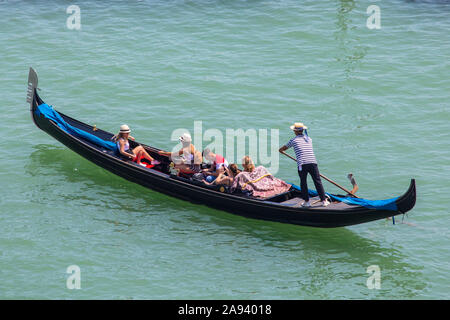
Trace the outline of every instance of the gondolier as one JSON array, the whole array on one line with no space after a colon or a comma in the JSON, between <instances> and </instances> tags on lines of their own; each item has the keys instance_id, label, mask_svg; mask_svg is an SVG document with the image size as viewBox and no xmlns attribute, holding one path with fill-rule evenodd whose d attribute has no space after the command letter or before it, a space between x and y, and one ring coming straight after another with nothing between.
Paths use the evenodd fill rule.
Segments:
<instances>
[{"instance_id":1,"label":"gondolier","mask_svg":"<svg viewBox=\"0 0 450 320\"><path fill-rule=\"evenodd\" d=\"M323 206L328 206L329 202L326 198L324 189L321 180L316 159L313 150L312 139L307 135L306 126L302 123L296 123L290 127L294 132L296 136L289 141L286 145L282 146L279 150L281 153L293 146L296 156L301 185L301 195L304 200L302 207L310 207L311 205L309 198L307 182L307 174L309 173L311 176Z\"/></svg>"}]
</instances>

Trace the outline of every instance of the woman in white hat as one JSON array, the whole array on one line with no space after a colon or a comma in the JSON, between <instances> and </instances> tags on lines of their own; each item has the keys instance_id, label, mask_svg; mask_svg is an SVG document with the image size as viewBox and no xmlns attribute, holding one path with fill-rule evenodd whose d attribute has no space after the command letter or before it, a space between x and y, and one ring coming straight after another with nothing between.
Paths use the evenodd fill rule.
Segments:
<instances>
[{"instance_id":1,"label":"woman in white hat","mask_svg":"<svg viewBox=\"0 0 450 320\"><path fill-rule=\"evenodd\" d=\"M313 149L312 140L307 134L307 127L302 123L296 123L289 128L294 131L295 135L286 145L282 146L278 151L282 153L293 146L296 156L301 185L301 195L304 200L303 207L310 207L311 205L309 198L307 182L307 174L309 173L311 176L323 206L328 206L329 202L326 198L325 192L321 180L317 163Z\"/></svg>"},{"instance_id":2,"label":"woman in white hat","mask_svg":"<svg viewBox=\"0 0 450 320\"><path fill-rule=\"evenodd\" d=\"M147 152L143 147L139 145L133 149L131 149L129 143L129 139L133 141L136 139L130 135L131 129L125 124L120 126L120 132L112 138L116 143L120 154L125 157L129 159L134 161L137 159L145 158L151 161L155 161Z\"/></svg>"},{"instance_id":3,"label":"woman in white hat","mask_svg":"<svg viewBox=\"0 0 450 320\"><path fill-rule=\"evenodd\" d=\"M202 161L202 156L201 152L196 150L194 145L191 143L192 139L189 133L185 133L179 137L182 147L179 151L174 153L165 151L159 151L158 154L169 157L174 161L176 167L184 171L185 173L198 172L200 168Z\"/></svg>"}]
</instances>

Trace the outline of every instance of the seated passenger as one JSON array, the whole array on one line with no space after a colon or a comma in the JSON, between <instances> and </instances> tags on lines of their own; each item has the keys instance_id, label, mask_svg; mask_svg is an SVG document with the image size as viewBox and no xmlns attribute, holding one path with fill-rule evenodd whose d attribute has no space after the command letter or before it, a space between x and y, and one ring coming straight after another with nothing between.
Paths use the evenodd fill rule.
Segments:
<instances>
[{"instance_id":1,"label":"seated passenger","mask_svg":"<svg viewBox=\"0 0 450 320\"><path fill-rule=\"evenodd\" d=\"M184 133L179 139L182 144L182 148L178 152L172 153L173 152L161 151L157 152L161 155L166 156L171 158L175 165L175 168L179 170L184 173L192 173L199 172L201 167L202 159L202 154L196 150L194 146L191 142L192 141L191 137L188 133Z\"/></svg>"},{"instance_id":2,"label":"seated passenger","mask_svg":"<svg viewBox=\"0 0 450 320\"><path fill-rule=\"evenodd\" d=\"M203 169L202 172L207 176L212 176L212 180L219 175L224 173L224 170L228 167L228 163L226 159L222 156L218 154L214 154L210 149L206 148L203 152L202 154L208 162L212 164L212 166L211 167L207 169Z\"/></svg>"},{"instance_id":3,"label":"seated passenger","mask_svg":"<svg viewBox=\"0 0 450 320\"><path fill-rule=\"evenodd\" d=\"M118 149L119 153L124 157L131 160L136 161L145 158L151 162L155 160L147 153L147 151L140 145L131 150L130 148L128 139L135 140L135 138L130 135L131 131L127 125L122 125L118 134L112 137L112 140L116 142Z\"/></svg>"},{"instance_id":4,"label":"seated passenger","mask_svg":"<svg viewBox=\"0 0 450 320\"><path fill-rule=\"evenodd\" d=\"M216 179L211 182L207 181L209 180L204 180L205 183L209 185L222 185L231 186L233 183L235 177L241 172L236 164L232 164L228 167L225 167L224 172L220 173L217 177Z\"/></svg>"},{"instance_id":5,"label":"seated passenger","mask_svg":"<svg viewBox=\"0 0 450 320\"><path fill-rule=\"evenodd\" d=\"M287 191L292 187L290 185L269 173L265 167L261 166L255 167L252 160L249 156L245 156L242 161L244 171L240 173L235 177L231 188L231 192L238 190L251 193L253 196L263 198L270 197Z\"/></svg>"}]
</instances>

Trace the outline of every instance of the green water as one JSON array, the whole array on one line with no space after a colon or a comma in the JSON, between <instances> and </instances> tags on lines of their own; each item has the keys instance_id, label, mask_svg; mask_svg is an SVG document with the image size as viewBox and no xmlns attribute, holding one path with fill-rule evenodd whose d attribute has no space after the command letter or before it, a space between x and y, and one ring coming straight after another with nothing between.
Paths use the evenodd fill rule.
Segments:
<instances>
[{"instance_id":1,"label":"green water","mask_svg":"<svg viewBox=\"0 0 450 320\"><path fill-rule=\"evenodd\" d=\"M0 211L0 298L127 299L368 299L449 299L449 253L450 122L450 4L446 1L317 1L79 1L82 30L68 30L66 8L72 3L65 1L0 1L0 81L1 111L0 186L2 191ZM373 200L402 195L412 177L417 179L418 195L416 207L403 219L398 216L396 225L384 220L341 229L316 229L247 219L179 200L149 190L118 177L85 160L33 126L25 99L28 67L38 70L42 99L67 114L115 133L120 124L129 123L137 140L168 150L176 143L170 140L174 128L194 129L194 121L203 120L203 129L279 129L279 144L285 143L292 135L288 127L294 122L303 122L309 126L321 172L348 186L345 175L353 171L360 187L359 195ZM281 158L277 176L287 181L298 182L295 166L288 158ZM381 8L381 29L368 30L366 8L373 3ZM77 264L81 270L81 290L68 290L66 267ZM367 288L368 266L378 265L381 270L381 290ZM326 191L337 192L337 188L325 183Z\"/></svg>"}]
</instances>

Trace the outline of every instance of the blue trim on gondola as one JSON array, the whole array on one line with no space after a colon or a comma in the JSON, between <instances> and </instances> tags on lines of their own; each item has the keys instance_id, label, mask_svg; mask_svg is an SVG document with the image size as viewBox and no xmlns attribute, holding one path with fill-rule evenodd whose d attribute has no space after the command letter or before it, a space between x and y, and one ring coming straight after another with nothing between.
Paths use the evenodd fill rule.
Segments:
<instances>
[{"instance_id":1,"label":"blue trim on gondola","mask_svg":"<svg viewBox=\"0 0 450 320\"><path fill-rule=\"evenodd\" d=\"M369 200L360 198L348 197L341 197L326 193L332 199L352 205L357 205L372 209L394 211L398 211L397 204L396 206L396 201L399 197L383 200ZM319 195L315 190L308 190L309 195L312 197ZM290 183L292 187L300 191L302 189L298 186Z\"/></svg>"},{"instance_id":2,"label":"blue trim on gondola","mask_svg":"<svg viewBox=\"0 0 450 320\"><path fill-rule=\"evenodd\" d=\"M55 122L61 129L70 134L79 138L82 138L94 144L109 150L118 151L117 145L110 141L106 141L94 135L82 130L72 126L65 121L58 112L55 111L52 106L43 103L36 108L35 113L37 116L42 115L47 118Z\"/></svg>"}]
</instances>

